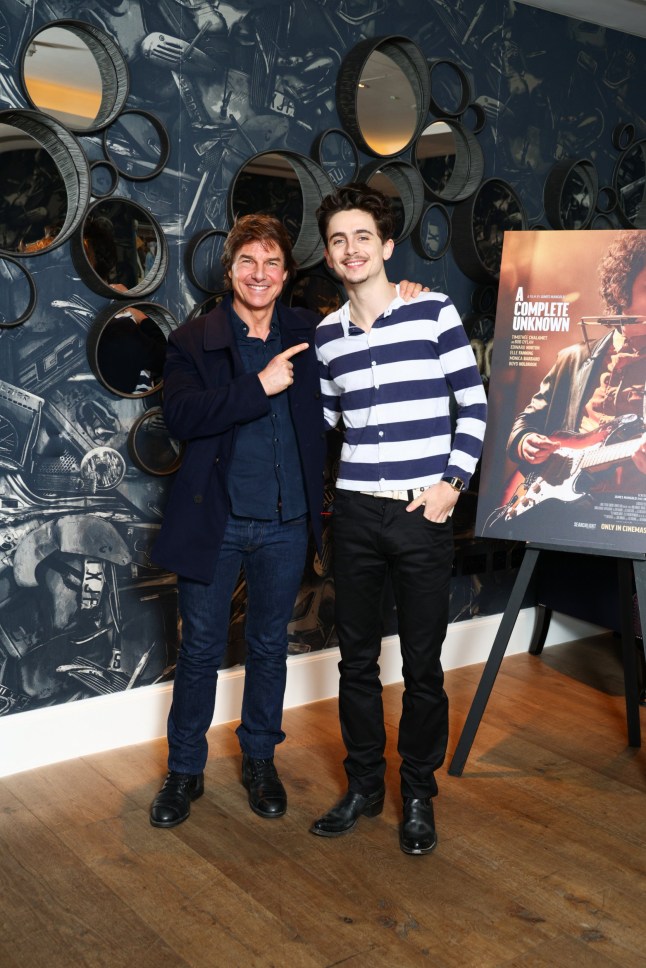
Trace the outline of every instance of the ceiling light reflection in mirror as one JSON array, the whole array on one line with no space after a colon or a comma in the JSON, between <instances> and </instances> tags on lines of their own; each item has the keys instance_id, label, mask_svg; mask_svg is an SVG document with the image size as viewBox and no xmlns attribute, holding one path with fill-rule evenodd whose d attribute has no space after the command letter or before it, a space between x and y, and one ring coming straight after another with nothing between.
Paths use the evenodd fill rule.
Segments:
<instances>
[{"instance_id":1,"label":"ceiling light reflection in mirror","mask_svg":"<svg viewBox=\"0 0 646 968\"><path fill-rule=\"evenodd\" d=\"M63 27L51 26L39 32L29 43L23 63L23 73L26 90L34 105L44 112L50 114L72 129L78 130L92 128L100 109L102 98L102 79L94 54L80 36Z\"/></svg>"},{"instance_id":2,"label":"ceiling light reflection in mirror","mask_svg":"<svg viewBox=\"0 0 646 968\"><path fill-rule=\"evenodd\" d=\"M418 108L416 94L403 69L389 56L377 48L368 58L364 66L358 83L357 100L357 121L366 142L372 150L384 156L396 154L406 147L414 135L418 120Z\"/></svg>"}]
</instances>

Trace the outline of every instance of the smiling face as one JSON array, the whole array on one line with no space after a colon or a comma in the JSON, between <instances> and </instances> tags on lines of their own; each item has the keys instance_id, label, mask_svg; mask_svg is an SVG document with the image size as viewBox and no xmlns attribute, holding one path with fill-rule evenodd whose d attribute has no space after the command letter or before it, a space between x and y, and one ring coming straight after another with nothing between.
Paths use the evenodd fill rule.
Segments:
<instances>
[{"instance_id":1,"label":"smiling face","mask_svg":"<svg viewBox=\"0 0 646 968\"><path fill-rule=\"evenodd\" d=\"M326 243L325 256L328 265L339 277L346 287L353 287L385 274L384 263L392 254L394 243L392 238L382 242L373 215L359 209L352 209L334 214L329 220Z\"/></svg>"},{"instance_id":2,"label":"smiling face","mask_svg":"<svg viewBox=\"0 0 646 968\"><path fill-rule=\"evenodd\" d=\"M233 292L233 308L243 319L246 311L254 312L272 307L280 295L288 276L282 251L275 243L265 245L258 241L242 245L233 259L229 275Z\"/></svg>"}]
</instances>

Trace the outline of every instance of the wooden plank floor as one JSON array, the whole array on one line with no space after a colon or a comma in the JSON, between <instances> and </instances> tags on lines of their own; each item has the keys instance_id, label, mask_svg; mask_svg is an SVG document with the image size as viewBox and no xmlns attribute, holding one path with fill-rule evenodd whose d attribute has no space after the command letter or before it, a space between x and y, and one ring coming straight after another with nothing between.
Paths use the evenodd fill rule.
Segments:
<instances>
[{"instance_id":1,"label":"wooden plank floor","mask_svg":"<svg viewBox=\"0 0 646 968\"><path fill-rule=\"evenodd\" d=\"M541 966L644 966L646 962L646 721L643 750L627 749L619 644L610 635L551 648L540 658L522 654L505 659L462 778L439 774L440 795L436 801L439 846L430 857L408 857L398 849L399 809L396 734L402 687L390 685L384 694L389 740L386 808L380 818L362 819L354 833L339 839L314 838L307 830L313 818L333 803L344 787L335 701L324 701L285 713L288 737L277 758L290 800L288 815L279 821L265 821L250 813L239 779L239 756L233 724L211 730L205 796L194 804L190 821L170 831L151 828L146 811L165 771L166 742L149 743L0 779L0 967L71 968L78 966L190 968L363 968ZM480 675L481 665L447 673L453 751Z\"/></svg>"}]
</instances>

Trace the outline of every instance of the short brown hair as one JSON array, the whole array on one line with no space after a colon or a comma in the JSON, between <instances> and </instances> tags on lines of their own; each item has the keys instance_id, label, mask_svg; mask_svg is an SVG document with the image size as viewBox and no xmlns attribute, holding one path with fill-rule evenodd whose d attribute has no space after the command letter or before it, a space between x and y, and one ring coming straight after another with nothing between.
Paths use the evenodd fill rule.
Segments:
<instances>
[{"instance_id":1,"label":"short brown hair","mask_svg":"<svg viewBox=\"0 0 646 968\"><path fill-rule=\"evenodd\" d=\"M331 218L339 212L356 209L367 212L373 217L381 241L385 242L394 237L395 223L395 215L389 198L384 193L365 184L357 182L349 184L340 188L335 192L325 197L316 212L319 230L325 246L327 243L327 234Z\"/></svg>"},{"instance_id":2,"label":"short brown hair","mask_svg":"<svg viewBox=\"0 0 646 968\"><path fill-rule=\"evenodd\" d=\"M628 233L613 242L599 266L600 292L611 314L623 314L625 309L633 302L632 292L636 278L646 266L646 237L643 232Z\"/></svg>"},{"instance_id":3,"label":"short brown hair","mask_svg":"<svg viewBox=\"0 0 646 968\"><path fill-rule=\"evenodd\" d=\"M229 274L238 251L245 245L258 242L268 249L274 243L282 252L286 271L291 279L295 276L297 268L292 252L292 242L283 224L274 216L263 214L249 214L237 218L228 234L224 244L221 261L225 271L225 283L228 289L231 285Z\"/></svg>"}]
</instances>

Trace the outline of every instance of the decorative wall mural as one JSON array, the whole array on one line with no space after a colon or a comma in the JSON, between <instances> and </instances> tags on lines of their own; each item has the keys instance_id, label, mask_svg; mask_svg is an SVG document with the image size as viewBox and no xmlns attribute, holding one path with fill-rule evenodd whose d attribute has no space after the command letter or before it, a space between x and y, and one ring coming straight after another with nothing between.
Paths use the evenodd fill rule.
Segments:
<instances>
[{"instance_id":1,"label":"decorative wall mural","mask_svg":"<svg viewBox=\"0 0 646 968\"><path fill-rule=\"evenodd\" d=\"M178 640L175 577L156 569L149 555L181 444L168 438L159 410L163 389L150 366L151 382L135 393L126 373L103 379L95 328L141 312L163 332L221 298L218 252L234 211L246 206L278 204L295 233L304 270L284 298L327 312L343 295L320 262L320 243L310 221L320 193L365 171L390 171L406 222L390 264L390 277L418 279L449 294L467 321L487 376L501 227L498 188L507 185L518 223L538 228L548 224L543 186L557 163L586 159L589 227L644 227L646 42L504 0L421 0L416 4L378 0L101 0L82 12L72 0L3 0L0 16L0 632L0 714L141 686L171 676ZM455 518L457 548L451 607L453 621L502 610L520 551L515 547L473 539L475 491L461 498ZM291 653L334 645L328 544L321 560L312 553L289 631ZM116 241L119 258L104 277L88 261L90 226L102 217L111 222L124 205L133 215ZM478 235L475 277L456 250L456 212L471 199ZM248 162L267 156L293 160L280 186L249 176ZM244 586L237 589L228 665L243 658ZM392 72L403 74L387 105L364 96ZM388 116L405 124L384 149L380 142ZM336 101L341 65L355 79ZM62 60L72 97L60 88Z\"/></svg>"}]
</instances>

